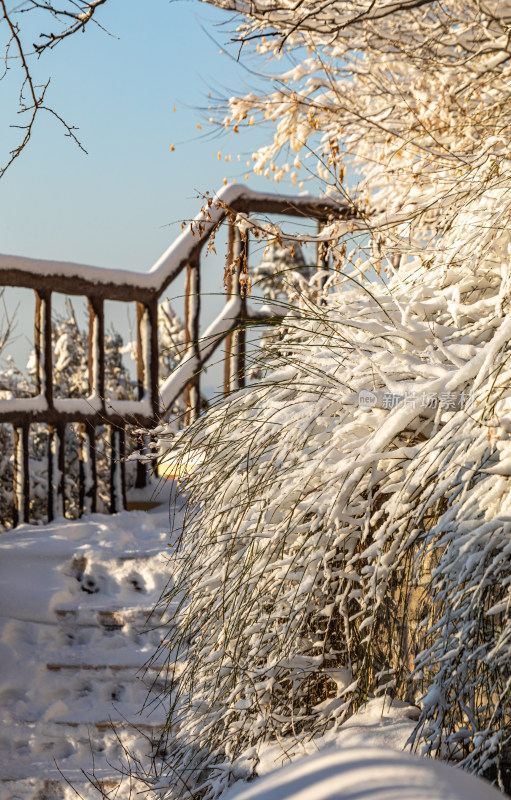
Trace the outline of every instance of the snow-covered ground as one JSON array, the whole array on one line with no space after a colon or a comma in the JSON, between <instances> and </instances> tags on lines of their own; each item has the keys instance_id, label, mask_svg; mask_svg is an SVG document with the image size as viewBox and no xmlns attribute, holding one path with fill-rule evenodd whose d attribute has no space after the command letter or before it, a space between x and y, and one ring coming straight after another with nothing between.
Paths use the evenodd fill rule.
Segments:
<instances>
[{"instance_id":1,"label":"snow-covered ground","mask_svg":"<svg viewBox=\"0 0 511 800\"><path fill-rule=\"evenodd\" d=\"M0 800L51 800L75 796L60 774L92 798L100 796L86 784L82 771L93 773L111 787L119 778L116 768L122 764L122 742L143 757L149 754L154 735L165 718L162 705L146 702L155 697L162 685L155 668L143 669L157 648L165 620L150 614L169 578L165 555L169 541L169 509L164 505L150 512L134 511L108 516L98 514L81 521L58 520L42 527L24 525L0 537Z\"/></svg>"},{"instance_id":2,"label":"snow-covered ground","mask_svg":"<svg viewBox=\"0 0 511 800\"><path fill-rule=\"evenodd\" d=\"M143 668L154 654L172 609L149 616L170 576L166 557L169 541L169 507L164 505L149 512L131 511L112 516L96 515L80 521L58 520L44 527L23 526L0 537L0 800L70 800L76 796L71 786L75 786L86 800L100 797L83 773L93 776L110 792L118 784L126 747L146 764L165 713L164 707L153 701L163 685L157 667ZM329 732L319 742L291 744L287 753L297 762L284 767L281 747L271 745L259 754L258 779L249 784L237 783L226 794L225 800L342 800L453 800L498 797L498 793L488 785L448 767L400 754L415 724L417 708L403 703L386 704L377 698L335 732ZM125 781L116 800L130 796L129 781ZM238 762L241 778L244 772L242 760Z\"/></svg>"}]
</instances>

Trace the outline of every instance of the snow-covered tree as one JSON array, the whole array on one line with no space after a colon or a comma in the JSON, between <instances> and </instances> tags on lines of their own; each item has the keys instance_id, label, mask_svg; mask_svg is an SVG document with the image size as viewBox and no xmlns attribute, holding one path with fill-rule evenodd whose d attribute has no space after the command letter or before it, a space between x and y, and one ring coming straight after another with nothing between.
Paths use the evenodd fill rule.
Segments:
<instances>
[{"instance_id":1,"label":"snow-covered tree","mask_svg":"<svg viewBox=\"0 0 511 800\"><path fill-rule=\"evenodd\" d=\"M319 238L330 243L331 274L321 291L302 292L267 357L265 378L219 404L181 436L161 443L195 466L185 482L187 517L180 550L175 555L177 624L165 643L173 669L167 737L168 769L157 785L173 798L193 792L212 800L237 776L256 774L259 752L270 742L279 742L285 755L289 744L339 724L368 697L383 693L415 699L422 708L414 743L421 752L456 759L467 769L489 774L510 757L511 572L509 526L511 328L509 318L511 236L510 4L499 2L396 2L392 0L296 4L220 0L214 3L241 14L237 40L255 48L275 77L266 94L230 98L222 124L236 133L262 119L273 121L271 140L253 155L254 170L279 182L287 176L299 185L314 173L330 196L350 201L357 217L350 221L334 220ZM287 229L276 240L303 242L311 238ZM239 214L241 230L262 230L258 221Z\"/></svg>"},{"instance_id":2,"label":"snow-covered tree","mask_svg":"<svg viewBox=\"0 0 511 800\"><path fill-rule=\"evenodd\" d=\"M185 332L183 323L172 307L169 300L160 304L158 310L158 327L160 370L161 375L167 376L177 367L182 358L185 347Z\"/></svg>"},{"instance_id":3,"label":"snow-covered tree","mask_svg":"<svg viewBox=\"0 0 511 800\"><path fill-rule=\"evenodd\" d=\"M251 292L275 304L281 301L285 303L294 302L296 295L306 287L308 279L316 272L315 267L307 266L303 253L299 245L288 246L284 243L270 243L266 248L260 262L251 269Z\"/></svg>"},{"instance_id":4,"label":"snow-covered tree","mask_svg":"<svg viewBox=\"0 0 511 800\"><path fill-rule=\"evenodd\" d=\"M72 303L68 300L67 313L56 318L53 324L53 378L56 391L59 397L86 397L88 393L88 348L87 334L78 324ZM30 426L29 443L31 489L30 518L37 522L45 522L47 512L47 459L48 431L44 424ZM119 333L112 329L105 337L105 374L109 395L121 399L131 399L135 396L133 382L123 359L124 343ZM13 434L11 425L3 424L0 428L0 438L2 445L2 459L0 465L0 523L4 529L12 524ZM66 426L65 441L65 488L68 516L79 515L79 447L76 423ZM33 351L28 360L25 373L15 366L12 357L8 357L0 370L0 390L4 398L27 396L34 394L36 361ZM110 456L105 429L98 428L96 445L97 465L100 477L99 486L99 508L107 510L109 501L107 489L109 480Z\"/></svg>"}]
</instances>

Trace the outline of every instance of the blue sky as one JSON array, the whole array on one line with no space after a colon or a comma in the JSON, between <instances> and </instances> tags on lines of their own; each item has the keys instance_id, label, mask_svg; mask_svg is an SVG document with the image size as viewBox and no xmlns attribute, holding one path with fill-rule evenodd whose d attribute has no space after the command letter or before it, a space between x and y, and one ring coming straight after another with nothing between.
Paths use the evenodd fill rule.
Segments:
<instances>
[{"instance_id":1,"label":"blue sky","mask_svg":"<svg viewBox=\"0 0 511 800\"><path fill-rule=\"evenodd\" d=\"M229 19L228 15L199 2L170 2L163 0L111 0L97 15L112 36L92 25L46 54L34 65L39 81L52 77L46 100L71 124L79 127L78 135L89 155L83 154L65 134L59 123L48 115L40 119L29 147L0 182L0 252L72 260L107 266L141 270L148 269L181 228L170 225L196 213L200 205L196 193L219 188L224 177L243 177L241 165L216 160L219 148L227 153L237 144L219 130L219 137L207 122L208 92L225 95L244 88L248 72L220 52L205 30L222 44L229 38L228 30L218 25ZM2 123L1 154L4 161L15 133L7 129L8 122L16 122L16 72L12 68L10 83L0 83L0 106ZM255 136L244 144L250 155ZM19 20L26 25L31 18L28 14Z\"/></svg>"},{"instance_id":2,"label":"blue sky","mask_svg":"<svg viewBox=\"0 0 511 800\"><path fill-rule=\"evenodd\" d=\"M156 0L111 0L97 15L111 36L93 25L42 56L33 66L38 81L52 80L45 99L66 121L80 129L76 132L89 155L82 153L50 115L41 115L28 147L0 182L0 252L143 271L148 269L179 233L181 220L195 215L202 205L196 194L219 189L224 178L242 180L246 170L234 157L231 163L217 160L217 152L237 153L240 146L249 158L255 145L263 140L263 133L254 128L243 139L208 124L208 94L225 97L253 86L255 78L234 59L218 52L229 39L229 15L199 2ZM18 134L7 126L19 122L16 116L19 75L13 67L7 80L0 83L0 157L4 162ZM19 320L13 353L28 352L31 346L32 297L17 299ZM207 263L202 280L205 292L222 292L222 260ZM25 14L20 19L32 43L42 27ZM221 307L222 299L213 297L207 304L210 318ZM273 190L267 180L251 178L250 186ZM126 324L114 314L116 326L126 335ZM45 20L44 30L51 31L51 20ZM177 285L172 292L178 296L183 288Z\"/></svg>"}]
</instances>

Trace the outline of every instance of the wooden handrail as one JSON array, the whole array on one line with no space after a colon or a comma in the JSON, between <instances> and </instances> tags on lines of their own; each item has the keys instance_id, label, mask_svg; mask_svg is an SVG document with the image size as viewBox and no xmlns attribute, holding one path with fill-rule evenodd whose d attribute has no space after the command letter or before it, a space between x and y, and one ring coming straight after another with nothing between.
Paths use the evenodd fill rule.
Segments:
<instances>
[{"instance_id":1,"label":"wooden handrail","mask_svg":"<svg viewBox=\"0 0 511 800\"><path fill-rule=\"evenodd\" d=\"M107 425L109 447L113 455L110 482L110 511L118 511L123 507L125 498L124 461L126 425L151 428L158 424L162 414L184 394L186 410L185 423L189 424L200 412L200 371L222 341L226 339L225 386L228 392L243 384L245 351L243 331L234 339L232 332L240 323L258 318L259 312L249 308L241 290L237 273L230 275L225 308L201 338L199 337L201 268L199 255L209 238L232 212L274 214L317 219L320 225L332 218L348 218L356 215L351 208L328 199L302 195L294 197L259 193L238 185L229 185L218 192L147 273L138 273L69 263L0 255L0 285L34 289L36 296L35 333L36 397L0 400L0 422L12 425L15 433L14 484L14 524L28 520L30 477L28 473L29 426L41 422L49 426L48 449L48 520L65 513L64 490L64 438L67 424L79 423L80 512L96 511L97 482L94 433L99 426ZM53 391L53 360L51 315L52 293L84 296L88 299L89 315L88 371L89 395L85 398L55 398ZM111 300L137 303L137 370L138 398L134 400L105 399L105 338L104 303ZM158 372L158 300L169 285L185 268L186 272L185 309L185 347L182 360L174 372L160 383ZM247 245L231 221L229 237L229 263L242 263ZM140 464L137 485L142 486L145 480L145 468Z\"/></svg>"},{"instance_id":2,"label":"wooden handrail","mask_svg":"<svg viewBox=\"0 0 511 800\"><path fill-rule=\"evenodd\" d=\"M139 298L142 302L156 293L159 297L167 287L189 263L195 262L211 234L222 222L231 210L246 213L252 212L326 220L334 215L338 218L353 216L353 209L346 204L342 205L326 198L318 199L308 195L290 196L259 193L237 184L232 184L225 187L214 196L212 206L207 213L201 212L155 263L148 272L140 273L73 263L52 261L0 254L1 285L39 289L42 277L50 290L72 295L95 295L111 300L130 301ZM205 228L200 240L196 231L201 222Z\"/></svg>"}]
</instances>

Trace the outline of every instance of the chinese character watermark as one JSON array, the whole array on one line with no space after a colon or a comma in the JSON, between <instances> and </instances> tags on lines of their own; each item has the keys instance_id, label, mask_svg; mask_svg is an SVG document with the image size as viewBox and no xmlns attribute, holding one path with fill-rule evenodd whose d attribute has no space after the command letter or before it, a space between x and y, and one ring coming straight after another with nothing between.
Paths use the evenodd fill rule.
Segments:
<instances>
[{"instance_id":1,"label":"chinese character watermark","mask_svg":"<svg viewBox=\"0 0 511 800\"><path fill-rule=\"evenodd\" d=\"M443 390L438 393L421 391L421 393L407 392L401 395L391 392L377 393L363 389L358 394L358 407L369 409L377 407L389 410L399 407L409 407L415 409L440 409L444 411L454 411L473 407L475 400L475 395L462 391L459 395L451 391Z\"/></svg>"},{"instance_id":2,"label":"chinese character watermark","mask_svg":"<svg viewBox=\"0 0 511 800\"><path fill-rule=\"evenodd\" d=\"M397 406L399 402L403 399L400 396L393 393L387 393L387 392L383 394L382 408L387 409L391 409Z\"/></svg>"}]
</instances>

